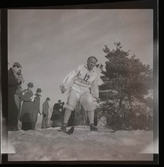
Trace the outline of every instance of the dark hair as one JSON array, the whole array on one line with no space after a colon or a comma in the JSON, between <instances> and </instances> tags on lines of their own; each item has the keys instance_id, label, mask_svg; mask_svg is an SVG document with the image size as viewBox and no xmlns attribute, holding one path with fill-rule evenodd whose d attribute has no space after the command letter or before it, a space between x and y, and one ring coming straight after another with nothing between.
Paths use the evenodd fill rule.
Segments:
<instances>
[{"instance_id":1,"label":"dark hair","mask_svg":"<svg viewBox=\"0 0 164 167\"><path fill-rule=\"evenodd\" d=\"M23 68L21 66L17 65L13 65L13 69L15 67L19 68Z\"/></svg>"},{"instance_id":2,"label":"dark hair","mask_svg":"<svg viewBox=\"0 0 164 167\"><path fill-rule=\"evenodd\" d=\"M13 68L15 67L20 68L21 68L23 67L19 64L21 63L15 62L14 61Z\"/></svg>"},{"instance_id":3,"label":"dark hair","mask_svg":"<svg viewBox=\"0 0 164 167\"><path fill-rule=\"evenodd\" d=\"M98 59L94 56L90 56L87 60L87 61L92 58L94 58L98 63Z\"/></svg>"}]
</instances>

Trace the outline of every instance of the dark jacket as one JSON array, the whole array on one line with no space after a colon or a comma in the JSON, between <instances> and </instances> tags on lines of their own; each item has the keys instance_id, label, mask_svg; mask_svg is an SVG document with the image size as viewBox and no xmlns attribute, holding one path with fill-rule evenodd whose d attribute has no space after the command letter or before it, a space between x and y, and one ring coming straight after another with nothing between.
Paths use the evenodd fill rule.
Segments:
<instances>
[{"instance_id":1,"label":"dark jacket","mask_svg":"<svg viewBox=\"0 0 164 167\"><path fill-rule=\"evenodd\" d=\"M31 102L31 97L33 96L33 92L27 89L27 90L24 95L21 96L22 101L23 99L22 109L21 116L20 120L23 122L33 122L33 104L34 104L32 100Z\"/></svg>"},{"instance_id":2,"label":"dark jacket","mask_svg":"<svg viewBox=\"0 0 164 167\"><path fill-rule=\"evenodd\" d=\"M61 115L63 110L63 106L59 106L61 105L59 103L55 103L53 107L53 113L52 111L51 119L49 120L53 121L57 119L59 119L59 118ZM60 112L60 110L61 110L61 111Z\"/></svg>"},{"instance_id":3,"label":"dark jacket","mask_svg":"<svg viewBox=\"0 0 164 167\"><path fill-rule=\"evenodd\" d=\"M38 114L39 112L40 114L40 95L37 95L37 93L35 99L34 97L33 106L33 114L32 112L33 116L33 122L37 122Z\"/></svg>"},{"instance_id":4,"label":"dark jacket","mask_svg":"<svg viewBox=\"0 0 164 167\"><path fill-rule=\"evenodd\" d=\"M16 126L17 124L18 112L18 108L17 108L15 100L14 95L16 92L17 86L22 83L18 83L17 79L16 78L13 73L12 69L10 68L8 71L8 116L9 124L14 125L12 126Z\"/></svg>"},{"instance_id":5,"label":"dark jacket","mask_svg":"<svg viewBox=\"0 0 164 167\"><path fill-rule=\"evenodd\" d=\"M49 103L46 101L45 101L42 106L42 114L45 114L47 117L49 114Z\"/></svg>"},{"instance_id":6,"label":"dark jacket","mask_svg":"<svg viewBox=\"0 0 164 167\"><path fill-rule=\"evenodd\" d=\"M19 84L18 81L14 75L12 68L11 67L8 71L8 94L13 94L13 96L16 92L17 88L17 86L21 84L21 81Z\"/></svg>"}]
</instances>

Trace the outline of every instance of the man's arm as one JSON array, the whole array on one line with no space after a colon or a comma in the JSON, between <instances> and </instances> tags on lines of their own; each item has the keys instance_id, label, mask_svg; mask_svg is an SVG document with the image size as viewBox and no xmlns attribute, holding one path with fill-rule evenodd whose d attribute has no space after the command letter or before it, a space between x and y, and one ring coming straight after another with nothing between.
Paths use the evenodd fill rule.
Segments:
<instances>
[{"instance_id":1,"label":"man's arm","mask_svg":"<svg viewBox=\"0 0 164 167\"><path fill-rule=\"evenodd\" d=\"M41 116L40 107L40 100L39 98L38 107L38 111Z\"/></svg>"},{"instance_id":2,"label":"man's arm","mask_svg":"<svg viewBox=\"0 0 164 167\"><path fill-rule=\"evenodd\" d=\"M8 85L11 86L15 86L19 84L19 83L17 79L11 72L12 71L8 71Z\"/></svg>"},{"instance_id":3,"label":"man's arm","mask_svg":"<svg viewBox=\"0 0 164 167\"><path fill-rule=\"evenodd\" d=\"M75 69L70 72L64 79L62 85L60 87L62 93L64 93L67 89L68 86L74 79L79 73L81 69L83 66L84 65L81 65L79 66Z\"/></svg>"},{"instance_id":4,"label":"man's arm","mask_svg":"<svg viewBox=\"0 0 164 167\"><path fill-rule=\"evenodd\" d=\"M23 95L21 95L21 100L29 102L31 101L31 97L33 96L33 93L27 92Z\"/></svg>"},{"instance_id":5,"label":"man's arm","mask_svg":"<svg viewBox=\"0 0 164 167\"><path fill-rule=\"evenodd\" d=\"M45 114L45 101L42 106L42 114Z\"/></svg>"}]
</instances>

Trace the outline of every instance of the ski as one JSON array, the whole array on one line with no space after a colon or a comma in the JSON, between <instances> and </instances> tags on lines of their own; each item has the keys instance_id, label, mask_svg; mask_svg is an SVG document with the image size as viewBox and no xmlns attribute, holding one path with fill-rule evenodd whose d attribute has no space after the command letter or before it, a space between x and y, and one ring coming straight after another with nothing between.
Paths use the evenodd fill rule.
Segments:
<instances>
[{"instance_id":1,"label":"ski","mask_svg":"<svg viewBox=\"0 0 164 167\"><path fill-rule=\"evenodd\" d=\"M73 133L74 131L74 126L72 126L68 131L64 131L60 129L57 131L62 132L63 132L69 135Z\"/></svg>"},{"instance_id":2,"label":"ski","mask_svg":"<svg viewBox=\"0 0 164 167\"><path fill-rule=\"evenodd\" d=\"M99 130L94 132L106 132L104 133L108 132L113 133L116 131L112 130L110 131L108 130Z\"/></svg>"}]
</instances>

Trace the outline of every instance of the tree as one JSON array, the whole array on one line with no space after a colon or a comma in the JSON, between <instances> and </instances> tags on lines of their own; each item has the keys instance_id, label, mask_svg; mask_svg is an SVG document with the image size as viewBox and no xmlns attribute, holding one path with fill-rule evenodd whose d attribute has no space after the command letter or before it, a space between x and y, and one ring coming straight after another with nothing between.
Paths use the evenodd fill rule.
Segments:
<instances>
[{"instance_id":1,"label":"tree","mask_svg":"<svg viewBox=\"0 0 164 167\"><path fill-rule=\"evenodd\" d=\"M131 120L127 117L138 117L134 113L140 111L144 112L144 106L152 107L152 100L150 97L145 100L145 95L149 95L149 91L153 89L153 71L150 67L150 65L146 65L142 63L139 59L137 59L135 55L130 56L130 50L126 52L122 50L122 47L120 42L114 44L117 49L110 50L106 44L103 50L107 59L105 63L105 70L101 67L102 71L102 75L101 77L103 84L99 86L100 94L100 99L104 102L104 106L108 105L113 108L112 110L108 109L107 111L108 115L112 116L113 111L117 111L117 118L118 118L116 122L121 122L122 120ZM118 125L121 127L126 122L124 121ZM138 106L134 108L134 104ZM129 115L126 113L130 112ZM112 105L111 100L113 103ZM104 108L106 107L101 107Z\"/></svg>"},{"instance_id":2,"label":"tree","mask_svg":"<svg viewBox=\"0 0 164 167\"><path fill-rule=\"evenodd\" d=\"M139 59L135 58L135 55L129 57L129 50L128 52L121 50L122 47L120 42L116 43L113 43L116 45L116 49L108 52L105 56L108 59L105 63L105 69L107 70L100 72L103 74L101 77L103 84L99 86L100 90L100 97L102 100L107 99L114 99L119 102L119 105L121 108L123 100L128 99L129 103L132 109L132 104L133 98L135 98L143 102L144 100L144 95L145 95L149 94L149 89L150 91L153 87L153 71L154 70L150 69L150 65L144 65Z\"/></svg>"}]
</instances>

